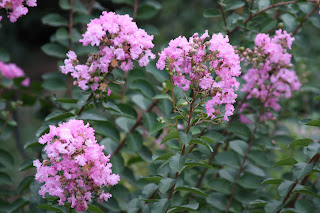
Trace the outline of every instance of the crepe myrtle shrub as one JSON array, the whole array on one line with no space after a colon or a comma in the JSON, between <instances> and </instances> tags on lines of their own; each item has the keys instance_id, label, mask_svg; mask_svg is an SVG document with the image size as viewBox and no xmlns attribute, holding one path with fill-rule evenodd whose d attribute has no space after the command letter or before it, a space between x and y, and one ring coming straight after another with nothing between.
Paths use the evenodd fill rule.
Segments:
<instances>
[{"instance_id":1,"label":"crepe myrtle shrub","mask_svg":"<svg viewBox=\"0 0 320 213\"><path fill-rule=\"evenodd\" d=\"M147 6L158 5L153 1L127 3L133 7L133 17L105 11L95 19L92 10L104 8L94 1L92 7L84 1L61 1L58 6L69 12L69 21L60 23L61 19L53 21L47 17L44 22L60 27L44 50L63 59L59 64L59 80L53 79L69 86L66 95L62 92L50 97L52 110L36 133L37 141L25 145L28 150L32 149L36 157L21 166L22 171L32 167L36 170L35 176L22 181L16 194L21 196L10 213L20 209L35 211L40 209L59 212L257 212L307 212L308 206L317 209L318 195L317 174L320 148L315 141L306 138L295 140L286 148L277 142L286 136L278 137L279 126L283 125L281 118L281 101L292 97L293 92L298 92L302 86L294 66L293 58L295 35L316 9L308 11L302 1L294 11L301 21L296 29L284 30L282 24L259 31L246 24L261 14L274 21L274 17L264 11L294 3L294 0L268 6L268 1L246 1L242 7L251 6L249 10L241 10L232 1L218 2L225 29L219 29L220 33L210 34L208 30L193 34L190 38L180 36L172 40L156 54L153 48L154 37L150 31L139 28L135 22ZM7 85L5 89L29 86L29 80L25 78L22 70L15 65L0 62L1 79L16 81L14 85ZM11 23L26 13L26 6L36 6L36 1L3 1L0 6L6 9ZM247 14L235 23L225 18L236 9L237 18ZM82 19L72 17L80 14L93 17L85 26ZM238 42L232 34L237 31L241 34L241 45L231 46ZM301 122L310 126L320 126L316 119ZM292 148L301 147L294 154L298 153L298 158L292 157ZM278 170L274 167L292 165L291 169ZM275 14L285 20L291 13L281 16L282 9ZM215 17L209 10L203 16ZM86 56L79 50L91 50ZM69 26L67 33L60 28ZM299 15L299 8L305 14ZM0 178L4 176L0 170ZM44 86L48 87L48 80Z\"/></svg>"}]
</instances>

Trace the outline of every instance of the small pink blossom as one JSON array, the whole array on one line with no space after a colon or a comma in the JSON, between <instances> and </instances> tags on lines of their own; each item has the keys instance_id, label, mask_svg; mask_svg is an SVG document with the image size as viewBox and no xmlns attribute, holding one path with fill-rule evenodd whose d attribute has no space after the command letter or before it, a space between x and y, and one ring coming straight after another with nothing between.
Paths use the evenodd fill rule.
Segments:
<instances>
[{"instance_id":1,"label":"small pink blossom","mask_svg":"<svg viewBox=\"0 0 320 213\"><path fill-rule=\"evenodd\" d=\"M11 63L10 64L6 64L0 61L0 78L1 76L1 75L9 79L12 79L20 77L24 77L25 75L24 71L19 67L15 64ZM27 87L30 85L30 80L31 79L27 78L25 80L21 82L21 85Z\"/></svg>"},{"instance_id":2,"label":"small pink blossom","mask_svg":"<svg viewBox=\"0 0 320 213\"><path fill-rule=\"evenodd\" d=\"M28 13L28 9L24 4L25 1L23 0L4 0L0 1L0 8L3 8L7 10L8 12L8 17L12 23L16 22L18 18L22 16L22 15L26 15ZM26 3L26 5L30 7L34 7L37 6L37 0L27 0ZM0 22L2 18L3 17L0 17Z\"/></svg>"}]
</instances>

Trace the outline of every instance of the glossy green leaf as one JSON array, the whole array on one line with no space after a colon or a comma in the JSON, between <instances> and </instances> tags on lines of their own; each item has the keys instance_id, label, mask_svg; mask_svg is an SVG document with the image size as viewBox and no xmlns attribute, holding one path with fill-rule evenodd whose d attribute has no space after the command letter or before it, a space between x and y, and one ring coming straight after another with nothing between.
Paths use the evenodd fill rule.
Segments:
<instances>
[{"instance_id":1,"label":"glossy green leaf","mask_svg":"<svg viewBox=\"0 0 320 213\"><path fill-rule=\"evenodd\" d=\"M260 187L261 185L261 179L258 177L254 175L247 173L245 174L239 179L238 184L243 187L247 189L256 189Z\"/></svg>"},{"instance_id":2,"label":"glossy green leaf","mask_svg":"<svg viewBox=\"0 0 320 213\"><path fill-rule=\"evenodd\" d=\"M170 140L175 139L179 139L179 132L172 132L170 133L163 138L161 142L161 144L162 144Z\"/></svg>"},{"instance_id":3,"label":"glossy green leaf","mask_svg":"<svg viewBox=\"0 0 320 213\"><path fill-rule=\"evenodd\" d=\"M284 179L274 178L269 178L265 180L260 184L281 184L283 180Z\"/></svg>"},{"instance_id":4,"label":"glossy green leaf","mask_svg":"<svg viewBox=\"0 0 320 213\"><path fill-rule=\"evenodd\" d=\"M298 163L293 166L293 174L296 179L300 179L312 171L313 167L313 165L311 162L310 164L301 162L302 163Z\"/></svg>"},{"instance_id":5,"label":"glossy green leaf","mask_svg":"<svg viewBox=\"0 0 320 213\"><path fill-rule=\"evenodd\" d=\"M231 149L237 153L241 156L244 156L246 153L248 148L248 144L246 142L239 140L233 140L235 141L230 141L229 145Z\"/></svg>"},{"instance_id":6,"label":"glossy green leaf","mask_svg":"<svg viewBox=\"0 0 320 213\"><path fill-rule=\"evenodd\" d=\"M288 149L289 148L296 146L307 146L312 142L314 141L308 138L303 138L305 139L299 139L294 141L288 145Z\"/></svg>"},{"instance_id":7,"label":"glossy green leaf","mask_svg":"<svg viewBox=\"0 0 320 213\"><path fill-rule=\"evenodd\" d=\"M62 16L58 14L55 14L51 13L46 15L41 19L42 23L47 25L56 27L63 26L68 26L68 22L67 19L66 19Z\"/></svg>"},{"instance_id":8,"label":"glossy green leaf","mask_svg":"<svg viewBox=\"0 0 320 213\"><path fill-rule=\"evenodd\" d=\"M151 99L167 99L171 101L172 103L172 99L169 95L165 94L159 94L155 96Z\"/></svg>"},{"instance_id":9,"label":"glossy green leaf","mask_svg":"<svg viewBox=\"0 0 320 213\"><path fill-rule=\"evenodd\" d=\"M266 205L265 206L264 211L265 209L265 213L274 213L281 209L283 205L282 204L280 201L272 201L270 202Z\"/></svg>"},{"instance_id":10,"label":"glossy green leaf","mask_svg":"<svg viewBox=\"0 0 320 213\"><path fill-rule=\"evenodd\" d=\"M102 104L105 109L114 111L120 113L122 113L121 109L115 104L109 101L107 102L103 102Z\"/></svg>"},{"instance_id":11,"label":"glossy green leaf","mask_svg":"<svg viewBox=\"0 0 320 213\"><path fill-rule=\"evenodd\" d=\"M171 207L168 211L168 213L178 212L189 211L187 210L191 211L194 211L198 209L199 207L199 203L193 199L190 199L190 202L188 204L179 206L175 206Z\"/></svg>"},{"instance_id":12,"label":"glossy green leaf","mask_svg":"<svg viewBox=\"0 0 320 213\"><path fill-rule=\"evenodd\" d=\"M151 213L164 213L169 206L170 202L168 199L160 199L154 203L151 209Z\"/></svg>"},{"instance_id":13,"label":"glossy green leaf","mask_svg":"<svg viewBox=\"0 0 320 213\"><path fill-rule=\"evenodd\" d=\"M173 156L174 154L170 152L168 153L166 153L162 155L158 156L154 158L154 161L163 160L167 160Z\"/></svg>"},{"instance_id":14,"label":"glossy green leaf","mask_svg":"<svg viewBox=\"0 0 320 213\"><path fill-rule=\"evenodd\" d=\"M284 181L279 185L278 190L279 194L281 197L285 197L289 191L292 187L294 183L295 182L291 181L286 180Z\"/></svg>"},{"instance_id":15,"label":"glossy green leaf","mask_svg":"<svg viewBox=\"0 0 320 213\"><path fill-rule=\"evenodd\" d=\"M151 134L155 133L160 130L169 125L165 124L166 123L158 123L154 125L149 132L149 134Z\"/></svg>"},{"instance_id":16,"label":"glossy green leaf","mask_svg":"<svg viewBox=\"0 0 320 213\"><path fill-rule=\"evenodd\" d=\"M294 158L290 156L290 157L285 158L279 161L274 164L274 167L281 166L289 165L293 165L297 163L298 163Z\"/></svg>"},{"instance_id":17,"label":"glossy green leaf","mask_svg":"<svg viewBox=\"0 0 320 213\"><path fill-rule=\"evenodd\" d=\"M62 210L49 204L41 204L36 208L41 209L42 209L55 212L64 212Z\"/></svg>"},{"instance_id":18,"label":"glossy green leaf","mask_svg":"<svg viewBox=\"0 0 320 213\"><path fill-rule=\"evenodd\" d=\"M88 208L89 212L96 213L104 213L104 211L98 207L94 205L88 204Z\"/></svg>"},{"instance_id":19,"label":"glossy green leaf","mask_svg":"<svg viewBox=\"0 0 320 213\"><path fill-rule=\"evenodd\" d=\"M121 140L120 139L120 134L117 128L111 123L107 121L96 121L93 126L95 130L95 133L103 136L110 137L114 140L117 141Z\"/></svg>"},{"instance_id":20,"label":"glossy green leaf","mask_svg":"<svg viewBox=\"0 0 320 213\"><path fill-rule=\"evenodd\" d=\"M175 172L180 172L184 165L185 161L185 156L182 156L178 153L177 153L169 159L169 165L171 169Z\"/></svg>"},{"instance_id":21,"label":"glossy green leaf","mask_svg":"<svg viewBox=\"0 0 320 213\"><path fill-rule=\"evenodd\" d=\"M67 49L57 44L53 43L48 43L44 45L41 48L43 52L50 56L51 56L59 58L64 58L66 57Z\"/></svg>"},{"instance_id":22,"label":"glossy green leaf","mask_svg":"<svg viewBox=\"0 0 320 213\"><path fill-rule=\"evenodd\" d=\"M179 134L180 141L186 146L188 146L190 141L192 140L192 133L190 132L186 134L185 132L180 131Z\"/></svg>"},{"instance_id":23,"label":"glossy green leaf","mask_svg":"<svg viewBox=\"0 0 320 213\"><path fill-rule=\"evenodd\" d=\"M186 191L197 194L207 197L209 196L206 194L206 193L199 189L194 187L186 186L181 186L179 187L178 187L174 190L179 191Z\"/></svg>"},{"instance_id":24,"label":"glossy green leaf","mask_svg":"<svg viewBox=\"0 0 320 213\"><path fill-rule=\"evenodd\" d=\"M63 120L70 117L74 116L74 114L70 112L56 111L54 111L48 115L45 119L45 121L56 120Z\"/></svg>"},{"instance_id":25,"label":"glossy green leaf","mask_svg":"<svg viewBox=\"0 0 320 213\"><path fill-rule=\"evenodd\" d=\"M164 178L160 180L159 186L159 190L161 193L165 193L175 184L176 180L171 178Z\"/></svg>"}]
</instances>

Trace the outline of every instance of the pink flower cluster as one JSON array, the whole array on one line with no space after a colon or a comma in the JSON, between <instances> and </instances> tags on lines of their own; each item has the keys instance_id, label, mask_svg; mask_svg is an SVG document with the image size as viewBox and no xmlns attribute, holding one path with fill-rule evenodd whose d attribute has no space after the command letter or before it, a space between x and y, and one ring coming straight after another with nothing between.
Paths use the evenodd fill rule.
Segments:
<instances>
[{"instance_id":1,"label":"pink flower cluster","mask_svg":"<svg viewBox=\"0 0 320 213\"><path fill-rule=\"evenodd\" d=\"M39 183L44 183L38 193L44 197L47 193L52 196L56 196L60 198L59 205L63 205L67 200L73 209L75 206L77 211L85 211L88 207L87 202L91 201L91 197L95 194L98 198L98 202L107 201L112 195L103 191L102 187L117 184L120 179L119 175L113 174L111 168L113 164L109 163L110 155L105 156L103 152L104 146L100 146L95 139L94 133L94 129L90 127L81 120L69 120L68 122L60 124L58 127L50 126L50 132L44 135L39 139L39 143L46 144L45 149L48 158L42 162L35 160L32 164L38 169L35 178Z\"/></svg>"},{"instance_id":2,"label":"pink flower cluster","mask_svg":"<svg viewBox=\"0 0 320 213\"><path fill-rule=\"evenodd\" d=\"M101 16L91 21L88 25L87 30L80 41L85 46L90 45L99 47L100 51L96 54L91 55L85 65L74 63L77 61L75 53L71 51L67 54L68 58L65 61L65 66L61 66L62 71L64 74L71 73L72 76L77 79L76 85L77 83L81 89L86 90L89 88L89 83L92 83L91 89L96 91L99 87L98 78L94 78L110 72L115 68L119 68L125 71L133 70L133 60L137 60L140 66L146 66L149 62L150 59L154 59L155 55L150 50L154 46L152 42L153 36L146 33L143 29L139 29L136 24L128 15L119 15L112 12L103 12Z\"/></svg>"},{"instance_id":3,"label":"pink flower cluster","mask_svg":"<svg viewBox=\"0 0 320 213\"><path fill-rule=\"evenodd\" d=\"M292 70L293 65L291 63L291 54L287 51L291 48L294 38L286 32L278 29L272 39L269 35L261 33L256 36L254 51L248 50L242 52L242 59L252 66L243 77L246 83L245 83L240 91L248 93L248 98L258 98L264 105L264 107L271 107L276 111L280 111L280 106L278 103L280 97L284 96L287 98L291 97L292 91L299 90L301 84L294 70ZM271 113L268 113L263 116L267 118L271 116Z\"/></svg>"},{"instance_id":4,"label":"pink flower cluster","mask_svg":"<svg viewBox=\"0 0 320 213\"><path fill-rule=\"evenodd\" d=\"M24 77L25 75L24 71L15 64L11 63L10 64L6 64L0 61L0 74L4 76L5 77L9 79L12 79L20 77ZM31 79L27 78L23 81L22 81L21 85L26 86L26 87L30 85L30 80Z\"/></svg>"},{"instance_id":5,"label":"pink flower cluster","mask_svg":"<svg viewBox=\"0 0 320 213\"><path fill-rule=\"evenodd\" d=\"M228 116L232 115L234 110L233 104L237 96L235 93L239 86L239 82L234 78L241 74L240 61L239 56L235 53L234 49L229 43L228 36L224 36L221 34L213 35L209 41L205 41L207 37L209 37L207 30L203 35L199 36L196 32L188 41L185 37L179 37L169 42L169 46L162 51L159 55L160 56L157 65L158 69L169 68L173 76L173 80L175 85L181 88L185 91L189 90L191 87L197 90L201 93L208 94L212 96L210 100L206 102L205 107L208 117L213 119L220 114L219 106L225 104L225 108L224 119L228 121Z\"/></svg>"},{"instance_id":6,"label":"pink flower cluster","mask_svg":"<svg viewBox=\"0 0 320 213\"><path fill-rule=\"evenodd\" d=\"M8 11L9 11L8 17L12 23L16 22L19 17L28 13L28 9L24 4L25 1L26 3L26 5L30 7L36 7L37 5L37 0L4 0L0 1L0 8L4 8ZM1 15L0 18L0 22L2 18L2 16Z\"/></svg>"}]
</instances>

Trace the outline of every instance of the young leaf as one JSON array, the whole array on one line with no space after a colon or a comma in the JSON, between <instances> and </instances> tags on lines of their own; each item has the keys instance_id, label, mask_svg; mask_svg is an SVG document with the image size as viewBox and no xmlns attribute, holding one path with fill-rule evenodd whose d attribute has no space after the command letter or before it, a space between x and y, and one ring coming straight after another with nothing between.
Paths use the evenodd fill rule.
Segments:
<instances>
[{"instance_id":1,"label":"young leaf","mask_svg":"<svg viewBox=\"0 0 320 213\"><path fill-rule=\"evenodd\" d=\"M171 178L164 178L160 180L159 186L159 190L161 193L165 193L175 184L176 180Z\"/></svg>"},{"instance_id":2,"label":"young leaf","mask_svg":"<svg viewBox=\"0 0 320 213\"><path fill-rule=\"evenodd\" d=\"M179 187L178 187L174 190L179 191L186 191L197 194L207 197L209 196L206 194L206 193L199 189L194 187L186 186L181 186Z\"/></svg>"},{"instance_id":3,"label":"young leaf","mask_svg":"<svg viewBox=\"0 0 320 213\"><path fill-rule=\"evenodd\" d=\"M186 146L188 146L190 141L192 140L192 133L190 132L187 134L181 131L179 133L179 137L183 145L184 144Z\"/></svg>"},{"instance_id":4,"label":"young leaf","mask_svg":"<svg viewBox=\"0 0 320 213\"><path fill-rule=\"evenodd\" d=\"M289 148L296 146L307 146L312 142L314 141L308 138L303 138L305 139L299 139L294 141L288 145L288 149Z\"/></svg>"},{"instance_id":5,"label":"young leaf","mask_svg":"<svg viewBox=\"0 0 320 213\"><path fill-rule=\"evenodd\" d=\"M291 157L288 157L279 161L275 163L274 167L288 165L293 165L297 163L298 163L294 158L290 156Z\"/></svg>"},{"instance_id":6,"label":"young leaf","mask_svg":"<svg viewBox=\"0 0 320 213\"><path fill-rule=\"evenodd\" d=\"M163 138L161 142L161 144L162 144L170 140L174 139L178 139L179 137L179 132L172 132L170 133Z\"/></svg>"}]
</instances>

